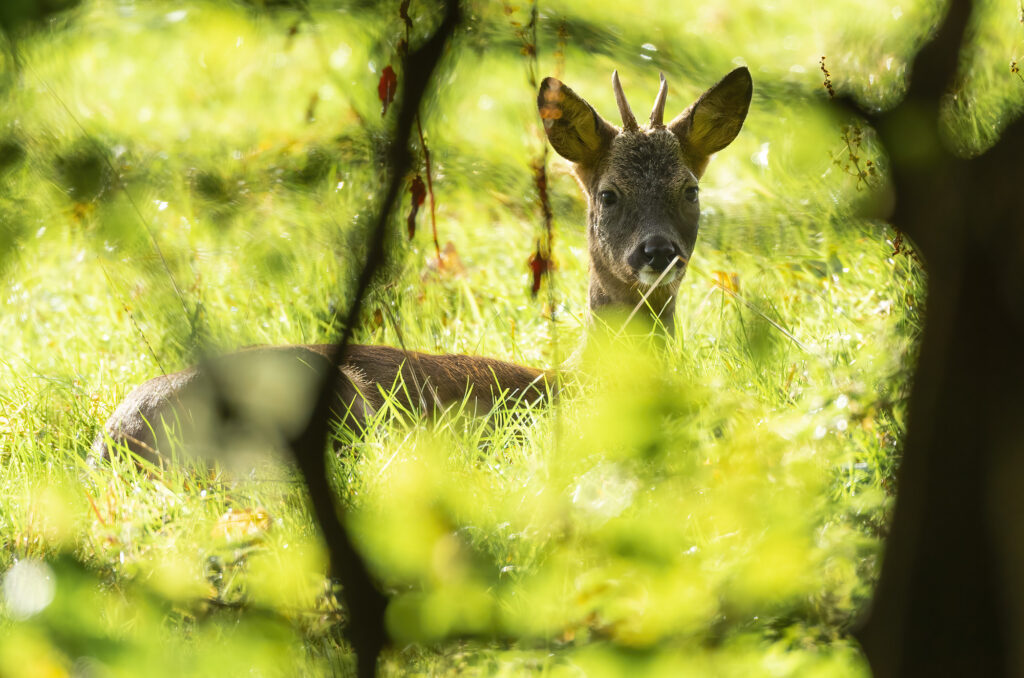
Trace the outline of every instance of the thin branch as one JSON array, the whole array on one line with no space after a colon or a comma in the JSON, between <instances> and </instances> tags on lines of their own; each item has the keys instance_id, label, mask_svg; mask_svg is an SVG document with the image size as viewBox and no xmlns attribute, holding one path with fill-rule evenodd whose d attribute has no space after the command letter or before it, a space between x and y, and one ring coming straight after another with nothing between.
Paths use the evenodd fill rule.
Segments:
<instances>
[{"instance_id":1,"label":"thin branch","mask_svg":"<svg viewBox=\"0 0 1024 678\"><path fill-rule=\"evenodd\" d=\"M439 267L442 263L442 257L439 243L436 219L436 202L432 179L432 172L430 152L425 140L420 117L417 113L416 120L416 125L424 160L430 206L433 242L435 246L435 252Z\"/></svg>"},{"instance_id":2,"label":"thin branch","mask_svg":"<svg viewBox=\"0 0 1024 678\"><path fill-rule=\"evenodd\" d=\"M329 434L330 406L338 386L345 377L340 371L351 336L359 317L369 285L386 258L385 243L389 218L395 208L400 184L412 164L409 143L416 115L432 75L460 21L460 15L457 0L446 0L444 19L429 40L409 55L402 85L395 130L386 158L389 174L377 217L369 237L367 261L361 272L341 335L330 357L330 367L322 377L317 399L307 428L290 441L290 447L309 492L315 518L321 529L329 552L331 574L342 582L342 593L348 612L348 634L357 656L357 673L363 678L375 675L378 656L388 642L384 616L387 600L376 587L340 516L341 508L336 501L328 480L325 455Z\"/></svg>"}]
</instances>

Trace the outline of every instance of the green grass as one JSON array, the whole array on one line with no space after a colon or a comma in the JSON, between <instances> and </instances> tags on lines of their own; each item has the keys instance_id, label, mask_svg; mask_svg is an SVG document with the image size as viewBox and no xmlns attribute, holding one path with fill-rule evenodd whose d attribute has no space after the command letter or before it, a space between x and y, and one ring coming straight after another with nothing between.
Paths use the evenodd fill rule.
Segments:
<instances>
[{"instance_id":1,"label":"green grass","mask_svg":"<svg viewBox=\"0 0 1024 678\"><path fill-rule=\"evenodd\" d=\"M715 158L702 184L702 236L680 295L675 337L665 345L589 342L567 370L567 391L554 408L490 422L458 416L402 423L385 410L378 428L333 462L333 479L361 548L390 596L387 675L719 675L864 676L869 672L848 631L871 594L893 495L905 404L922 317L923 273L912 257L895 255L885 224L858 216L875 195L842 170L849 157L816 69L823 53L836 82L883 104L896 96L900 70L932 14L925 6L879 7L751 3L681 8L678 2L647 2L626 16L615 3L544 3L540 75L556 71L556 28L569 29L561 77L614 122L610 72L617 66L635 110L645 113L661 68L670 80L669 112L675 115L740 59L751 66L757 90L747 125L735 143ZM0 675L59 675L92 669L99 675L346 675L353 666L338 625L345 617L324 579L324 556L302 491L286 467L211 475L193 465L147 475L123 459L88 467L88 445L118 401L141 380L192 364L201 353L247 345L329 341L333 316L347 307L382 178L376 160L384 140L375 85L402 29L390 11L339 12L313 3L313 24L289 10L259 11L222 3L130 4L94 0L17 46L20 68L7 55L0 124L0 295L0 572ZM563 160L549 160L556 233L553 285L531 299L526 262L541 231L530 166L544 145L514 25L527 11L473 4L474 30L460 37L423 121L434 160L439 236L456 249L465 272L434 271L425 209L413 241L402 238L406 198L392 238L393 260L371 294L356 340L438 352L465 352L559 369L586 334L586 257L582 201ZM989 125L1020 105L1023 89L1000 79L999 45L1020 51L1024 32L993 10L981 25L994 36L971 64L977 96L962 113L968 142L983 145ZM52 602L28 595L47 575L55 585ZM885 167L868 131L861 153ZM430 13L416 0L417 31L426 31Z\"/></svg>"}]
</instances>

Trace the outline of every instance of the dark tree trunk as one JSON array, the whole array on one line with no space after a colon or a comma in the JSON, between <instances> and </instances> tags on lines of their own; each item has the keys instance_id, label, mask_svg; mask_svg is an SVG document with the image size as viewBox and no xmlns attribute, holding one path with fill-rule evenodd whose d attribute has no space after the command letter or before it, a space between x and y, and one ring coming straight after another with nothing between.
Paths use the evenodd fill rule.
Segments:
<instances>
[{"instance_id":1,"label":"dark tree trunk","mask_svg":"<svg viewBox=\"0 0 1024 678\"><path fill-rule=\"evenodd\" d=\"M891 157L896 203L893 224L913 238L925 258L928 274L925 330L913 389L893 523L873 604L859 634L876 678L900 676L1024 676L1024 478L1024 289L1024 122L1010 124L995 147L973 160L956 157L941 140L937 123L940 98L952 79L971 4L968 0L956 0L936 39L917 56L905 103L873 120Z\"/></svg>"},{"instance_id":2,"label":"dark tree trunk","mask_svg":"<svg viewBox=\"0 0 1024 678\"><path fill-rule=\"evenodd\" d=\"M912 401L903 462L898 481L897 507L884 561L883 574L862 639L877 678L892 676L981 676L1018 675L1008 654L1021 636L1014 623L1021 605L1011 590L1019 585L1012 578L1024 576L1019 557L1011 552L1021 514L1014 492L1024 497L1024 488L1015 486L1024 475L1019 467L1020 428L1024 420L1024 372L1017 354L1024 344L1024 336L1001 296L1000 256L979 242L963 249L963 258L955 271L931 273L928 294L928 319Z\"/></svg>"}]
</instances>

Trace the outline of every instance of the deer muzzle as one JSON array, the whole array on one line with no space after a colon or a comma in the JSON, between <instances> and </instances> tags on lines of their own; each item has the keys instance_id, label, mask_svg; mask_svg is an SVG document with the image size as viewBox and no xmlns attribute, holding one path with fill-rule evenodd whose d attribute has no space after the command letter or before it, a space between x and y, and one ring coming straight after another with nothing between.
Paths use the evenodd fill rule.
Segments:
<instances>
[{"instance_id":1,"label":"deer muzzle","mask_svg":"<svg viewBox=\"0 0 1024 678\"><path fill-rule=\"evenodd\" d=\"M660 235L656 235L643 240L628 257L627 261L639 281L646 285L662 285L671 283L680 278L686 266L688 258L679 245Z\"/></svg>"}]
</instances>

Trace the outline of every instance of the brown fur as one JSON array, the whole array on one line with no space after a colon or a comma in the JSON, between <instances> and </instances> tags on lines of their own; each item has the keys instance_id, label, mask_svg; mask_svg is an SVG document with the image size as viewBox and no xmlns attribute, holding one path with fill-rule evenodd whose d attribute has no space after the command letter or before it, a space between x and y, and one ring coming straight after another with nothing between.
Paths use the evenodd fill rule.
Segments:
<instances>
[{"instance_id":1,"label":"brown fur","mask_svg":"<svg viewBox=\"0 0 1024 678\"><path fill-rule=\"evenodd\" d=\"M277 347L254 347L208 360L202 365L149 380L134 389L116 409L92 445L93 455L102 458L108 453L108 439L123 444L144 459L157 464L170 448L172 439L207 458L223 456L242 434L269 448L283 448L286 438L297 433L308 415L318 379L329 366L333 344ZM461 355L433 355L380 346L347 346L332 410L340 426L359 432L391 394L403 409L434 414L467 398L470 412L484 415L497 407L545 401L551 386L547 372L494 359Z\"/></svg>"}]
</instances>

